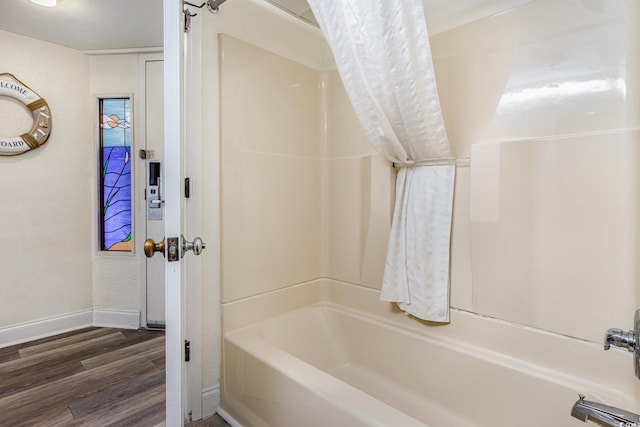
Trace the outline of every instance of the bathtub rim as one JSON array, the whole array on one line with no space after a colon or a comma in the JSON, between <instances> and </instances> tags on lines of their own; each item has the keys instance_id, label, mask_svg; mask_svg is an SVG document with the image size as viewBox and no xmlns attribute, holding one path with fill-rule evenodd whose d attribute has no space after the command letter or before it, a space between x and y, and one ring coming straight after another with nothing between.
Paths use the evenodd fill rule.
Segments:
<instances>
[{"instance_id":1,"label":"bathtub rim","mask_svg":"<svg viewBox=\"0 0 640 427\"><path fill-rule=\"evenodd\" d=\"M261 322L243 327L225 334L225 340L230 339L237 342L236 336L240 337L255 333L259 339L274 348L321 371L322 370L305 361L294 356L263 338L260 332L266 322L277 322L309 310L323 310L332 311L370 323L378 327L389 329L399 334L406 335L418 340L425 341L432 345L442 347L450 351L467 355L485 362L498 365L506 369L525 375L537 377L560 387L571 388L578 390L582 393L588 393L592 396L613 396L617 395L621 398L626 398L625 394L614 388L554 369L543 367L535 363L502 353L455 338L438 336L429 333L407 328L373 314L330 301L320 301L314 304L309 305L272 317Z\"/></svg>"}]
</instances>

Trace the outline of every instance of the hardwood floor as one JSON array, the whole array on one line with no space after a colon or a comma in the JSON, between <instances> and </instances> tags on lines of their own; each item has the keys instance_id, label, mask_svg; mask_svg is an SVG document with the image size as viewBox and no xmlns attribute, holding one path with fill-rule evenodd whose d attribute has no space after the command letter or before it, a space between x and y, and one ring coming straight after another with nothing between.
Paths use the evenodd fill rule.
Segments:
<instances>
[{"instance_id":1,"label":"hardwood floor","mask_svg":"<svg viewBox=\"0 0 640 427\"><path fill-rule=\"evenodd\" d=\"M165 426L165 372L164 335L162 331L112 329L108 328L89 328L60 335L0 349L0 427L33 426L53 427L58 426L101 426L144 427ZM224 420L212 416L204 425L225 426Z\"/></svg>"}]
</instances>

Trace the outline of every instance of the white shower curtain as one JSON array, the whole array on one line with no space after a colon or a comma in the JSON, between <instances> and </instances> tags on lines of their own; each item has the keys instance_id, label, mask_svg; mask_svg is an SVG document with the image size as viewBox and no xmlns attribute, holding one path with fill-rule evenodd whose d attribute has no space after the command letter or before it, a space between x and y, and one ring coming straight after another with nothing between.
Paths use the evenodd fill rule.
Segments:
<instances>
[{"instance_id":1,"label":"white shower curtain","mask_svg":"<svg viewBox=\"0 0 640 427\"><path fill-rule=\"evenodd\" d=\"M449 253L455 169L455 161L448 142L437 92L422 0L308 0L309 4L332 51L344 86L364 131L370 142L384 157L400 166L396 187L396 199L381 294L381 300L397 302L402 310L419 318L432 321L447 322L449 318Z\"/></svg>"}]
</instances>

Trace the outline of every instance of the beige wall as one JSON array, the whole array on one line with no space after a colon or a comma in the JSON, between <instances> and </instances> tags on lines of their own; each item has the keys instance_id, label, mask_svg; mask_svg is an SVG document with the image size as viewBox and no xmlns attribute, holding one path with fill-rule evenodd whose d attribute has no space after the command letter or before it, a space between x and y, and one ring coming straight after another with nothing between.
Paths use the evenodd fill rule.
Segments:
<instances>
[{"instance_id":1,"label":"beige wall","mask_svg":"<svg viewBox=\"0 0 640 427\"><path fill-rule=\"evenodd\" d=\"M0 213L0 220L5 226L2 233L5 243L0 247L2 279L0 283L0 328L13 328L38 323L45 319L65 317L81 312L88 312L82 319L91 319L91 309L132 314L139 313L141 306L141 263L139 254L107 254L97 251L97 157L95 119L96 109L96 96L132 94L135 110L138 106L140 54L88 56L80 52L0 30L0 39L5 47L3 72L11 72L47 100L52 110L53 122L51 137L41 149L16 157L0 157L0 174L5 184L2 188L3 209ZM18 104L7 98L0 105L0 127L5 135L19 134L30 127L31 116ZM134 141L141 130L134 127Z\"/></svg>"},{"instance_id":2,"label":"beige wall","mask_svg":"<svg viewBox=\"0 0 640 427\"><path fill-rule=\"evenodd\" d=\"M107 253L98 251L96 242L93 260L93 306L95 310L140 312L141 308L142 289L141 270L142 262L139 247L134 242L134 253ZM95 112L95 103L98 96L113 96L124 95L132 97L133 120L133 153L140 142L143 146L142 138L143 130L137 126L137 114L141 109L141 105L144 101L140 95L140 54L114 54L112 55L98 55L89 57L90 69L90 97ZM133 215L144 211L144 207L140 201L138 188L133 186ZM133 172L138 179L142 179L144 164L137 155L133 157ZM98 236L97 223L93 221L93 235ZM144 218L144 212L138 219L134 224L139 224ZM140 242L140 237L134 230L135 242ZM96 177L92 177L95 185Z\"/></svg>"},{"instance_id":3,"label":"beige wall","mask_svg":"<svg viewBox=\"0 0 640 427\"><path fill-rule=\"evenodd\" d=\"M0 255L0 328L46 318L73 313L91 308L92 282L92 178L94 172L93 153L92 110L88 101L89 87L89 59L76 51L1 31L0 42L3 47L1 72L10 72L47 100L52 112L52 132L47 144L36 150L17 157L0 157L0 172L2 207L0 211L1 236ZM0 131L5 135L15 135L23 132L31 126L30 116L22 106L3 97L0 103Z\"/></svg>"}]
</instances>

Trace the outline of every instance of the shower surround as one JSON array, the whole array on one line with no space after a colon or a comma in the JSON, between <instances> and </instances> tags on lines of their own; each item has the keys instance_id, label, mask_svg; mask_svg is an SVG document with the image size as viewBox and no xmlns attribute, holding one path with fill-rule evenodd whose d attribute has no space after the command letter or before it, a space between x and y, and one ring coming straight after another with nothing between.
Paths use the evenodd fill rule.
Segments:
<instances>
[{"instance_id":1,"label":"shower surround","mask_svg":"<svg viewBox=\"0 0 640 427\"><path fill-rule=\"evenodd\" d=\"M221 409L245 427L301 425L323 425L332 420L359 420L360 425L377 425L367 414L374 413L407 421L396 425L448 426L577 425L568 413L580 392L592 400L638 412L640 390L628 352L602 350L601 337L608 327L630 327L638 301L638 213L638 32L640 15L636 1L556 1L538 0L431 36L434 66L447 131L457 162L451 259L451 324L438 326L410 318L378 299L392 209L394 170L367 144L335 71L312 69L297 62L293 54L287 59L238 40L240 32L221 36L221 154L223 362ZM375 383L387 384L407 399L386 396ZM360 373L370 370L369 385ZM604 304L616 294L616 304ZM524 410L528 420L516 418ZM413 398L425 403L412 406Z\"/></svg>"}]
</instances>

